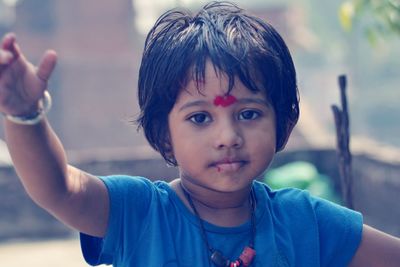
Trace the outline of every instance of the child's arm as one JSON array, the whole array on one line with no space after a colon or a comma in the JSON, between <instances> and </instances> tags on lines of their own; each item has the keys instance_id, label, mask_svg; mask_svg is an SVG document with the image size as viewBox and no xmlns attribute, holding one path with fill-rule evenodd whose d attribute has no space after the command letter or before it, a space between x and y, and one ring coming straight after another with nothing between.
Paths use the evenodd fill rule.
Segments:
<instances>
[{"instance_id":1,"label":"child's arm","mask_svg":"<svg viewBox=\"0 0 400 267\"><path fill-rule=\"evenodd\" d=\"M55 216L61 221L82 232L96 236L104 236L107 225L109 203L107 191L104 184L98 179L89 174L68 165L63 146L45 118L35 125L23 125L12 122L4 118L4 125L7 144L16 170L27 192L34 201ZM10 115L25 115L35 113L38 109L38 102L42 97L46 88L48 80L56 64L56 55L54 51L47 51L37 67L28 62L20 51L13 34L7 34L0 43L0 112Z\"/></svg>"},{"instance_id":2,"label":"child's arm","mask_svg":"<svg viewBox=\"0 0 400 267\"><path fill-rule=\"evenodd\" d=\"M386 234L364 224L363 229L362 240L360 245L349 267L373 267L377 266L384 267L395 267L399 266L400 262L400 239Z\"/></svg>"}]
</instances>

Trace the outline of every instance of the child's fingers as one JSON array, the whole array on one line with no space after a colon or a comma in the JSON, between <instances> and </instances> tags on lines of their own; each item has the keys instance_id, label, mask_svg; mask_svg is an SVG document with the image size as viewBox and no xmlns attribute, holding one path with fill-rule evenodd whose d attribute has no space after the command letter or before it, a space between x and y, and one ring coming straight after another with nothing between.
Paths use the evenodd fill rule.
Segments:
<instances>
[{"instance_id":1,"label":"child's fingers","mask_svg":"<svg viewBox=\"0 0 400 267\"><path fill-rule=\"evenodd\" d=\"M17 43L16 42L16 37L14 33L7 33L2 39L0 43L0 76L1 76L4 70L11 64L15 61L19 59L24 59L24 58ZM10 57L10 53L11 55L11 60Z\"/></svg>"},{"instance_id":2,"label":"child's fingers","mask_svg":"<svg viewBox=\"0 0 400 267\"><path fill-rule=\"evenodd\" d=\"M7 33L4 37L1 43L1 48L4 50L10 51L14 56L15 60L16 59L21 55L20 50L18 45L16 42L16 37L14 33Z\"/></svg>"},{"instance_id":3,"label":"child's fingers","mask_svg":"<svg viewBox=\"0 0 400 267\"><path fill-rule=\"evenodd\" d=\"M13 55L8 51L4 50L0 48L0 78L3 72L7 67L12 60L13 59Z\"/></svg>"},{"instance_id":4,"label":"child's fingers","mask_svg":"<svg viewBox=\"0 0 400 267\"><path fill-rule=\"evenodd\" d=\"M14 33L7 33L7 35L6 33L2 39L1 44L1 48L3 49L7 49L7 50L11 47L13 42L15 42L15 40L16 38Z\"/></svg>"},{"instance_id":5,"label":"child's fingers","mask_svg":"<svg viewBox=\"0 0 400 267\"><path fill-rule=\"evenodd\" d=\"M49 78L55 67L57 59L57 55L55 51L51 50L47 50L49 51L46 51L41 60L39 63L36 74L37 74L38 78L45 82L47 82Z\"/></svg>"},{"instance_id":6,"label":"child's fingers","mask_svg":"<svg viewBox=\"0 0 400 267\"><path fill-rule=\"evenodd\" d=\"M13 58L13 54L10 52L6 50L0 49L0 65L6 65L10 63Z\"/></svg>"}]
</instances>

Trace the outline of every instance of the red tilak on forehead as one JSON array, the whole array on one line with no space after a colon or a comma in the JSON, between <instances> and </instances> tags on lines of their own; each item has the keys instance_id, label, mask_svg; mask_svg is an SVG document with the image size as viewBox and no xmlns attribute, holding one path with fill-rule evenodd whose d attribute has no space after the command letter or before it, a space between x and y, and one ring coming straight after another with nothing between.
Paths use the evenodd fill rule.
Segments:
<instances>
[{"instance_id":1,"label":"red tilak on forehead","mask_svg":"<svg viewBox=\"0 0 400 267\"><path fill-rule=\"evenodd\" d=\"M222 107L226 107L236 102L238 100L232 95L226 95L222 96L216 96L213 103L214 103L215 106L217 106L221 105Z\"/></svg>"}]
</instances>

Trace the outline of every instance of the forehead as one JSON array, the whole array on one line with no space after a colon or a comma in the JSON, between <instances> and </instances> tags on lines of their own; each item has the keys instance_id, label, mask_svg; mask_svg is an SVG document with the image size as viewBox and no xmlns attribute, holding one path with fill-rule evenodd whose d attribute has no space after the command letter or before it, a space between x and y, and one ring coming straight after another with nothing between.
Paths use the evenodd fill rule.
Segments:
<instances>
[{"instance_id":1,"label":"forehead","mask_svg":"<svg viewBox=\"0 0 400 267\"><path fill-rule=\"evenodd\" d=\"M199 98L207 98L212 100L219 96L224 96L228 94L228 93L237 97L242 97L257 96L265 99L264 95L260 92L253 92L242 83L239 78L235 77L234 81L234 85L231 91L229 93L229 79L227 74L220 70L215 67L208 61L205 67L204 80L198 81L193 79L189 80L186 86L181 90L179 94L176 102L180 102L184 101L188 99Z\"/></svg>"}]
</instances>

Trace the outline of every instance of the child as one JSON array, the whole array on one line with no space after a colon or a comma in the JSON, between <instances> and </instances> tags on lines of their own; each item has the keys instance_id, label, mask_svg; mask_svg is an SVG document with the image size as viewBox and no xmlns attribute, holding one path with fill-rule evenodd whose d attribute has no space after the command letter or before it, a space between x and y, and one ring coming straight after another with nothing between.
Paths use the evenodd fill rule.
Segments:
<instances>
[{"instance_id":1,"label":"child","mask_svg":"<svg viewBox=\"0 0 400 267\"><path fill-rule=\"evenodd\" d=\"M1 43L0 58L0 111L4 113L6 139L17 171L28 193L33 200L60 220L81 232L81 244L85 260L92 265L111 264L118 266L326 266L398 266L400 261L400 240L363 224L359 213L310 196L307 192L293 189L274 191L256 180L267 168L276 152L283 149L299 115L298 98L295 69L289 52L283 40L271 25L226 2L214 2L207 5L195 16L185 11L170 11L161 16L147 37L139 77L139 101L141 112L138 121L152 147L161 153L167 162L179 168L180 177L170 183L150 181L144 178L116 175L105 177L96 177L68 164L62 145L45 117L51 99L45 88L57 61L55 51L47 51L36 69L25 59L12 34L6 35Z\"/></svg>"}]
</instances>

